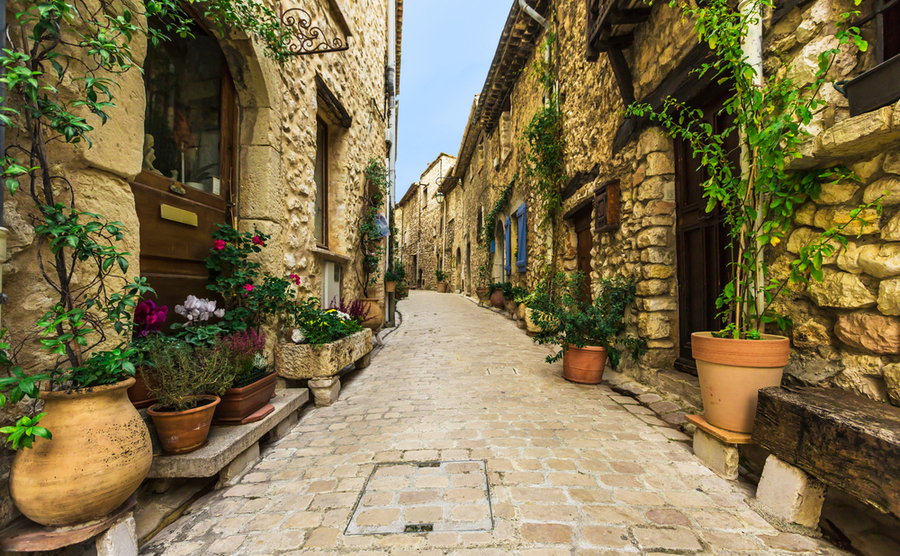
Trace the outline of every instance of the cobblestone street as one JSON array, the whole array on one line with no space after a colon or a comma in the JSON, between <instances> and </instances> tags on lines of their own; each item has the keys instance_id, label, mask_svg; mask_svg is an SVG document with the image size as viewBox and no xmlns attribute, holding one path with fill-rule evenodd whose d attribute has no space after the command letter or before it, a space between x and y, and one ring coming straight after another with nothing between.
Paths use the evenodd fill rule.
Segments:
<instances>
[{"instance_id":1,"label":"cobblestone street","mask_svg":"<svg viewBox=\"0 0 900 556\"><path fill-rule=\"evenodd\" d=\"M752 492L716 476L693 457L689 436L665 426L631 398L617 395L605 386L580 386L561 379L562 364L544 364L548 349L534 344L514 323L459 296L415 291L400 306L404 324L385 338L385 346L367 369L345 378L339 401L329 407L307 409L291 434L269 448L238 485L209 494L143 548L145 555L258 554L460 555L589 556L612 554L844 554L824 542L777 532L743 501ZM410 524L427 524L433 530L397 533ZM489 504L484 491L485 468L490 492ZM447 462L440 465L398 465L404 463Z\"/></svg>"}]
</instances>

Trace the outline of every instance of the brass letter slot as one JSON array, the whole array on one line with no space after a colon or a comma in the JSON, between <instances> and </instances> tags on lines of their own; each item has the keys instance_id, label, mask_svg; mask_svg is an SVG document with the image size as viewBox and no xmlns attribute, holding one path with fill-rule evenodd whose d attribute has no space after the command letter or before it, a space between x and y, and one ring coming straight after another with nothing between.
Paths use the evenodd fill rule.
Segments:
<instances>
[{"instance_id":1,"label":"brass letter slot","mask_svg":"<svg viewBox=\"0 0 900 556\"><path fill-rule=\"evenodd\" d=\"M194 227L198 227L198 215L195 213L165 204L160 204L160 215L162 219L168 220Z\"/></svg>"}]
</instances>

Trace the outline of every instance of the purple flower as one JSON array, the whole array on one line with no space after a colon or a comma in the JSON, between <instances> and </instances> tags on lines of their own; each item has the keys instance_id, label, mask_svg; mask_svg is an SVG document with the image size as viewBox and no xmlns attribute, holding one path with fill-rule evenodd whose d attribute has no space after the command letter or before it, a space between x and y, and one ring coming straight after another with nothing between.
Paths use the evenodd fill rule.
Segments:
<instances>
[{"instance_id":1,"label":"purple flower","mask_svg":"<svg viewBox=\"0 0 900 556\"><path fill-rule=\"evenodd\" d=\"M134 316L135 334L139 337L145 337L151 332L156 332L161 330L162 326L166 319L168 308L167 306L157 306L153 301L148 299L140 302L135 309Z\"/></svg>"}]
</instances>

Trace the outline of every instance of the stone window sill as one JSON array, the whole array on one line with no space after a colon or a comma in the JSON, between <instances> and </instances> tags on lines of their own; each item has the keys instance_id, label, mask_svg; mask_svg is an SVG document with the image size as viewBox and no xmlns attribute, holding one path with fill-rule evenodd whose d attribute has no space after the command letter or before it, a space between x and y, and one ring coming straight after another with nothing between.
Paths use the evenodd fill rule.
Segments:
<instances>
[{"instance_id":1,"label":"stone window sill","mask_svg":"<svg viewBox=\"0 0 900 556\"><path fill-rule=\"evenodd\" d=\"M349 263L352 259L351 257L334 252L326 248L321 247L317 245L313 245L308 249L312 254L326 260L337 262L341 264Z\"/></svg>"}]
</instances>

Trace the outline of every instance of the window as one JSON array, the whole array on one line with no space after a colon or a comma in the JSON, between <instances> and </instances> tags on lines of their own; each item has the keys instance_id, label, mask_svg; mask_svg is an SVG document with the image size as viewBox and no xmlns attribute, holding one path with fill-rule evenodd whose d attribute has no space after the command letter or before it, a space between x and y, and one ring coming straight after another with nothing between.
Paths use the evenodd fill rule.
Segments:
<instances>
[{"instance_id":1,"label":"window","mask_svg":"<svg viewBox=\"0 0 900 556\"><path fill-rule=\"evenodd\" d=\"M423 188L423 205L427 205L428 199L428 187L426 184Z\"/></svg>"},{"instance_id":2,"label":"window","mask_svg":"<svg viewBox=\"0 0 900 556\"><path fill-rule=\"evenodd\" d=\"M324 247L328 245L328 174L327 170L328 164L328 131L323 121L317 118L317 132L316 155L314 173L314 178L316 187L315 208L315 240Z\"/></svg>"},{"instance_id":3,"label":"window","mask_svg":"<svg viewBox=\"0 0 900 556\"><path fill-rule=\"evenodd\" d=\"M476 221L476 235L479 239L482 235L483 219L483 207L479 207L477 214Z\"/></svg>"},{"instance_id":4,"label":"window","mask_svg":"<svg viewBox=\"0 0 900 556\"><path fill-rule=\"evenodd\" d=\"M614 230L618 228L620 223L620 185L618 181L611 181L604 184L595 190L594 203L595 226L594 227L596 232L606 232Z\"/></svg>"}]
</instances>

